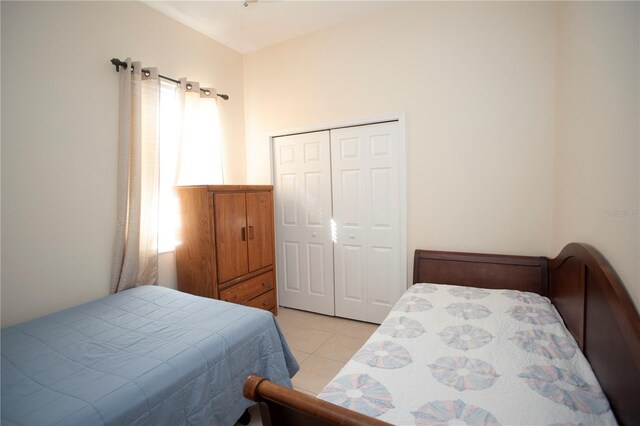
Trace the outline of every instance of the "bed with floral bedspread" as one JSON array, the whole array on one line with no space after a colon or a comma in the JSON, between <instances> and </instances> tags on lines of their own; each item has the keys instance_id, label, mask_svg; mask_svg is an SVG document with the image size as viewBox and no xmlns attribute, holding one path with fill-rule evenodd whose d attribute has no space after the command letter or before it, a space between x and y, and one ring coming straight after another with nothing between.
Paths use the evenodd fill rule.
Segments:
<instances>
[{"instance_id":1,"label":"bed with floral bedspread","mask_svg":"<svg viewBox=\"0 0 640 426\"><path fill-rule=\"evenodd\" d=\"M437 284L416 284L407 290L378 329L317 397L393 424L444 425L610 425L616 423L608 402L587 361L563 323L560 316L548 299L537 294L511 290L493 290Z\"/></svg>"}]
</instances>

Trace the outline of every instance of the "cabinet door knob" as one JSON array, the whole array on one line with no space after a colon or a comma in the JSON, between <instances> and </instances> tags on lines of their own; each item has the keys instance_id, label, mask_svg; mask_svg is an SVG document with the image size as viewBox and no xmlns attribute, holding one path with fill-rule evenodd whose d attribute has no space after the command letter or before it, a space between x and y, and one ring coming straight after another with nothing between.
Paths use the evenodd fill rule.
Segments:
<instances>
[{"instance_id":1,"label":"cabinet door knob","mask_svg":"<svg viewBox=\"0 0 640 426\"><path fill-rule=\"evenodd\" d=\"M314 231L312 234L313 237L316 237L317 235L316 231L315 233Z\"/></svg>"},{"instance_id":2,"label":"cabinet door knob","mask_svg":"<svg viewBox=\"0 0 640 426\"><path fill-rule=\"evenodd\" d=\"M350 234L349 237L350 239L354 239L355 237L355 235L354 234Z\"/></svg>"}]
</instances>

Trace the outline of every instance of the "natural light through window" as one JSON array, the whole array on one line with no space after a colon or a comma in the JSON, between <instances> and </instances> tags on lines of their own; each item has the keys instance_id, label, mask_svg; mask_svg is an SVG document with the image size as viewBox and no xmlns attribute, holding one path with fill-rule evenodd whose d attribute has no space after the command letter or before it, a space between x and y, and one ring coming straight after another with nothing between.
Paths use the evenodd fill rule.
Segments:
<instances>
[{"instance_id":1,"label":"natural light through window","mask_svg":"<svg viewBox=\"0 0 640 426\"><path fill-rule=\"evenodd\" d=\"M222 171L220 130L216 100L209 98L201 98L198 93L188 92L185 97L184 114L185 119L183 131L183 138L180 155L180 162L178 170L177 185L222 184Z\"/></svg>"},{"instance_id":2,"label":"natural light through window","mask_svg":"<svg viewBox=\"0 0 640 426\"><path fill-rule=\"evenodd\" d=\"M173 83L161 81L160 102L160 175L159 214L159 232L158 245L159 252L172 251L179 242L177 234L180 221L178 199L173 189L177 176L177 161L179 157L180 127L177 86Z\"/></svg>"},{"instance_id":3,"label":"natural light through window","mask_svg":"<svg viewBox=\"0 0 640 426\"><path fill-rule=\"evenodd\" d=\"M187 92L182 105L179 88L173 83L161 81L160 102L160 199L158 248L160 252L172 251L179 243L180 219L179 202L174 190L174 185L223 184L220 126L215 95L209 98L201 97L197 91Z\"/></svg>"}]
</instances>

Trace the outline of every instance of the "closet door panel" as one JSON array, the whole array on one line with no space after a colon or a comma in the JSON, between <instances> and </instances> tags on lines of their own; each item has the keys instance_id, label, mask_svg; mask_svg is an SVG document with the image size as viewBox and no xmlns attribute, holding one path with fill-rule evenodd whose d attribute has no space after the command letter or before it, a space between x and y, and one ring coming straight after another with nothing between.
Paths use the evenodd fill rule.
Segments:
<instances>
[{"instance_id":1,"label":"closet door panel","mask_svg":"<svg viewBox=\"0 0 640 426\"><path fill-rule=\"evenodd\" d=\"M392 229L392 213L390 209L398 207L392 203L395 201L391 191L393 170L390 168L376 168L370 170L371 192L371 197L370 201L372 206L370 224L373 229L382 229L387 230Z\"/></svg>"},{"instance_id":2,"label":"closet door panel","mask_svg":"<svg viewBox=\"0 0 640 426\"><path fill-rule=\"evenodd\" d=\"M334 218L337 228L337 241L335 245L336 291L336 314L340 316L378 323L383 320L406 287L406 283L401 279L400 266L400 214L398 139L397 122L392 122L331 130ZM360 254L357 263L349 259L349 254L357 247ZM358 297L354 297L356 287L361 289Z\"/></svg>"},{"instance_id":3,"label":"closet door panel","mask_svg":"<svg viewBox=\"0 0 640 426\"><path fill-rule=\"evenodd\" d=\"M400 212L398 207L400 203L398 123L385 123L372 126L363 126L369 150L368 169L371 186L367 204L367 211L371 212L367 219L366 229L368 248L368 281L370 285L368 304L368 317L370 321L382 321L407 287L400 269L407 267L401 264L400 247Z\"/></svg>"},{"instance_id":4,"label":"closet door panel","mask_svg":"<svg viewBox=\"0 0 640 426\"><path fill-rule=\"evenodd\" d=\"M219 193L214 195L214 209L216 233L216 245L218 276L219 282L225 282L248 273L247 231L246 226L246 206L244 193Z\"/></svg>"},{"instance_id":5,"label":"closet door panel","mask_svg":"<svg viewBox=\"0 0 640 426\"><path fill-rule=\"evenodd\" d=\"M322 296L326 296L327 292L327 277L325 275L324 258L325 260L325 245L316 243L307 243L307 258L308 270L307 268L308 275L307 279L309 283L309 293L313 295Z\"/></svg>"},{"instance_id":6,"label":"closet door panel","mask_svg":"<svg viewBox=\"0 0 640 426\"><path fill-rule=\"evenodd\" d=\"M325 131L274 138L273 153L274 153L275 213L277 248L277 267L279 287L279 300L281 305L330 315L334 315L333 250L331 236L331 189L329 132Z\"/></svg>"},{"instance_id":7,"label":"closet door panel","mask_svg":"<svg viewBox=\"0 0 640 426\"><path fill-rule=\"evenodd\" d=\"M393 264L394 260L393 251L390 247L376 247L374 246L369 248L368 256L374 269L371 272L368 283L369 284L370 304L375 305L388 306L396 301L391 297L393 293L392 289L390 285L397 277L391 276L395 268Z\"/></svg>"},{"instance_id":8,"label":"closet door panel","mask_svg":"<svg viewBox=\"0 0 640 426\"><path fill-rule=\"evenodd\" d=\"M363 268L363 258L362 247L359 245L350 245L346 244L341 247L344 257L344 262L341 262L341 282L345 284L340 287L343 291L343 298L350 301L361 302L365 300L364 296L365 284L363 281L362 266Z\"/></svg>"},{"instance_id":9,"label":"closet door panel","mask_svg":"<svg viewBox=\"0 0 640 426\"><path fill-rule=\"evenodd\" d=\"M337 185L336 190L340 191L340 205L335 207L341 211L341 226L351 229L356 229L360 230L362 227L362 214L361 210L362 206L361 193L361 172L357 169L342 170L340 181Z\"/></svg>"},{"instance_id":10,"label":"closet door panel","mask_svg":"<svg viewBox=\"0 0 640 426\"><path fill-rule=\"evenodd\" d=\"M288 241L283 242L282 258L284 262L283 267L278 269L278 275L283 277L281 281L279 277L280 286L284 288L287 293L294 293L301 294L302 290L300 276L300 254L299 243Z\"/></svg>"},{"instance_id":11,"label":"closet door panel","mask_svg":"<svg viewBox=\"0 0 640 426\"><path fill-rule=\"evenodd\" d=\"M369 264L371 268L370 273L371 296L369 300L372 309L380 308L384 312L396 302L396 291L390 291L394 288L393 277L399 277L399 240L397 235L399 226L399 217L397 213L397 194L390 189L398 186L394 178L393 168L371 168L371 194L368 207L370 213L367 226Z\"/></svg>"},{"instance_id":12,"label":"closet door panel","mask_svg":"<svg viewBox=\"0 0 640 426\"><path fill-rule=\"evenodd\" d=\"M273 220L273 211L272 196L270 192L246 192L246 199L247 224L248 244L248 262L250 272L266 267L273 264L274 239Z\"/></svg>"},{"instance_id":13,"label":"closet door panel","mask_svg":"<svg viewBox=\"0 0 640 426\"><path fill-rule=\"evenodd\" d=\"M311 227L316 227L323 228L324 213L322 207L317 205L318 200L322 199L322 172L309 172L304 174L305 188L306 199L315 205L310 205L305 209L306 217L306 226Z\"/></svg>"},{"instance_id":14,"label":"closet door panel","mask_svg":"<svg viewBox=\"0 0 640 426\"><path fill-rule=\"evenodd\" d=\"M337 231L334 249L335 253L334 264L335 270L336 316L361 320L366 320L367 314L366 308L367 286L363 281L366 276L365 233L366 219L365 210L366 170L363 170L363 141L359 134L348 129L331 130L332 167L333 187L332 187L334 219Z\"/></svg>"},{"instance_id":15,"label":"closet door panel","mask_svg":"<svg viewBox=\"0 0 640 426\"><path fill-rule=\"evenodd\" d=\"M298 213L296 191L296 173L287 173L280 176L279 183L277 184L279 196L278 198L280 202L276 208L280 213L282 224L286 226L298 226Z\"/></svg>"}]
</instances>

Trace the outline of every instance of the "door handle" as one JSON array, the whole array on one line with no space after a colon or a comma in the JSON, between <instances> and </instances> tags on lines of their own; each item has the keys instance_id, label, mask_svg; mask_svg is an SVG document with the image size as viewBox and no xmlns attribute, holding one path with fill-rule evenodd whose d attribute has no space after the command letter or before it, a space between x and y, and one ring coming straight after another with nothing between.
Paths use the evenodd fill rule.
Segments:
<instances>
[{"instance_id":1,"label":"door handle","mask_svg":"<svg viewBox=\"0 0 640 426\"><path fill-rule=\"evenodd\" d=\"M246 241L246 227L242 227L241 230L241 237L242 241Z\"/></svg>"},{"instance_id":2,"label":"door handle","mask_svg":"<svg viewBox=\"0 0 640 426\"><path fill-rule=\"evenodd\" d=\"M249 239L254 239L254 228L253 226L249 226Z\"/></svg>"}]
</instances>

